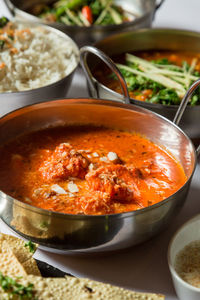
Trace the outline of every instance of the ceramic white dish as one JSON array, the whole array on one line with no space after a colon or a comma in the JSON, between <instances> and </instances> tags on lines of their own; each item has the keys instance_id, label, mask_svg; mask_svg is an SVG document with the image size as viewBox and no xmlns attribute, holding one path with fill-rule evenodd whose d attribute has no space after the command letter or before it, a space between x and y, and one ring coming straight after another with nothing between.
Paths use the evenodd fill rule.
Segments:
<instances>
[{"instance_id":1,"label":"ceramic white dish","mask_svg":"<svg viewBox=\"0 0 200 300\"><path fill-rule=\"evenodd\" d=\"M169 267L176 292L180 300L199 300L200 298L200 288L197 288L189 284L182 279L181 278L176 271L174 265L175 267L175 259L177 254L187 245L193 241L198 240L200 240L200 214L199 214L194 217L185 223L174 235L169 245L168 252L168 261Z\"/></svg>"}]
</instances>

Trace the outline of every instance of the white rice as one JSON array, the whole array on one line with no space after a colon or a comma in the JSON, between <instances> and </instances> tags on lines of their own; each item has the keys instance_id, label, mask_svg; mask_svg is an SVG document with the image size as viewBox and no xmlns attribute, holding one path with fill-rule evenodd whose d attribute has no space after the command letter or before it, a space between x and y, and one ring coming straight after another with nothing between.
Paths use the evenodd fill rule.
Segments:
<instances>
[{"instance_id":1,"label":"white rice","mask_svg":"<svg viewBox=\"0 0 200 300\"><path fill-rule=\"evenodd\" d=\"M70 74L77 65L78 59L78 50L73 42L68 37L64 38L41 27L30 28L30 34L25 32L22 36L16 35L12 43L12 47L16 48L18 52L12 54L9 47L4 47L0 52L0 65L6 65L2 68L0 68L0 92L14 92L34 89L51 84L63 78L67 75ZM14 24L14 27L18 30L28 28L23 24Z\"/></svg>"}]
</instances>

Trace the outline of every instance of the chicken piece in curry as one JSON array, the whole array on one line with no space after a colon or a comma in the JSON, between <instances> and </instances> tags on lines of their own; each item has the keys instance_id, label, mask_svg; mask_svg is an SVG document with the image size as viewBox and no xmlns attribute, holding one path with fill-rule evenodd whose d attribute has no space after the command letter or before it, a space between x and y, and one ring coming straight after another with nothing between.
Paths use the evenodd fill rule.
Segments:
<instances>
[{"instance_id":1,"label":"chicken piece in curry","mask_svg":"<svg viewBox=\"0 0 200 300\"><path fill-rule=\"evenodd\" d=\"M0 187L4 192L21 201L47 210L71 214L78 214L97 215L119 213L137 210L157 203L170 196L183 186L187 179L182 167L170 153L139 134L109 128L90 126L72 126L47 129L25 135L5 145L0 148Z\"/></svg>"}]
</instances>

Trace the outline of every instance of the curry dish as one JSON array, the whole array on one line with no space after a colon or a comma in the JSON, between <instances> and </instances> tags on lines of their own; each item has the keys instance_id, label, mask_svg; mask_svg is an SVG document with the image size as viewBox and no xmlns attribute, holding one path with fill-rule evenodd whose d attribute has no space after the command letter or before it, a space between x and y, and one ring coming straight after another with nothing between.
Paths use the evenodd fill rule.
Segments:
<instances>
[{"instance_id":1,"label":"curry dish","mask_svg":"<svg viewBox=\"0 0 200 300\"><path fill-rule=\"evenodd\" d=\"M1 147L0 152L0 189L15 198L31 205L53 211L72 214L91 214L96 215L118 213L136 210L152 205L170 196L183 186L187 179L181 166L170 153L147 139L137 134L108 128L88 126L73 126L47 129L25 135Z\"/></svg>"}]
</instances>

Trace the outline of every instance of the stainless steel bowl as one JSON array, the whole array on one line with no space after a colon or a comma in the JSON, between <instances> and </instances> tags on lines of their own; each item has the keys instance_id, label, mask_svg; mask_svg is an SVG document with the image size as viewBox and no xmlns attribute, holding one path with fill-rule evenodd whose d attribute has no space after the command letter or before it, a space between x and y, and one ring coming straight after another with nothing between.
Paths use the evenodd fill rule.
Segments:
<instances>
[{"instance_id":1,"label":"stainless steel bowl","mask_svg":"<svg viewBox=\"0 0 200 300\"><path fill-rule=\"evenodd\" d=\"M101 125L113 128L117 128L128 131L135 131L148 137L149 139L167 149L176 157L183 167L188 179L184 186L171 196L157 204L140 210L117 214L96 216L88 215L73 215L53 212L35 207L21 202L11 197L0 191L0 216L5 223L18 234L39 244L42 249L58 253L66 253L70 254L111 251L125 248L142 242L150 238L156 234L169 224L175 215L179 212L185 201L196 164L196 154L200 154L200 146L196 152L193 145L190 140L176 125L164 118L152 112L140 107L133 105L127 105L109 101L90 99L65 99L27 106L5 116L0 119L0 141L2 145L13 139L23 134L51 126L56 126L77 124L88 124Z\"/></svg>"},{"instance_id":2,"label":"stainless steel bowl","mask_svg":"<svg viewBox=\"0 0 200 300\"><path fill-rule=\"evenodd\" d=\"M41 88L33 89L25 91L13 92L0 93L0 116L13 110L24 106L43 101L47 101L54 98L62 97L66 97L69 88L75 71L79 63L79 50L77 46L73 40L68 36L62 32L46 25L36 23L28 22L18 21L16 22L32 28L37 26L44 28L47 33L52 32L66 40L70 41L74 48L74 51L77 55L77 62L75 66L69 74L63 78L56 82L42 87ZM59 45L58 48L59 50Z\"/></svg>"},{"instance_id":3,"label":"stainless steel bowl","mask_svg":"<svg viewBox=\"0 0 200 300\"><path fill-rule=\"evenodd\" d=\"M199 52L200 54L200 33L182 30L170 29L142 29L136 31L128 32L114 35L103 40L95 44L96 47L104 52L110 57L127 52L135 51L162 50L170 50L174 51L179 50ZM87 66L86 70L88 81L92 83L88 85L88 89L91 96L106 99L124 101L124 97L108 88L93 77L94 71L96 67L101 68L102 65L96 56L89 54L85 63ZM180 123L180 126L190 137L195 139L200 138L200 128L199 124L200 116L200 105L192 107L190 106L187 107L184 115ZM164 116L172 121L178 108L175 104L170 106L159 104L154 104L131 99L131 103L144 107Z\"/></svg>"},{"instance_id":4,"label":"stainless steel bowl","mask_svg":"<svg viewBox=\"0 0 200 300\"><path fill-rule=\"evenodd\" d=\"M119 32L141 28L150 27L156 11L160 6L164 0L159 1L153 0L115 0L116 4L120 5L121 7L134 13L137 16L133 21L124 23L118 25L114 25L102 26L94 25L89 27L71 26L56 22L52 23L48 22L47 24L56 28L68 34L81 46L86 44L93 43L111 34ZM46 23L45 21L28 13L35 4L40 3L44 3L46 4L55 2L55 0L31 0L27 1L19 0L4 0L11 13L18 18L22 18L27 20Z\"/></svg>"}]
</instances>

